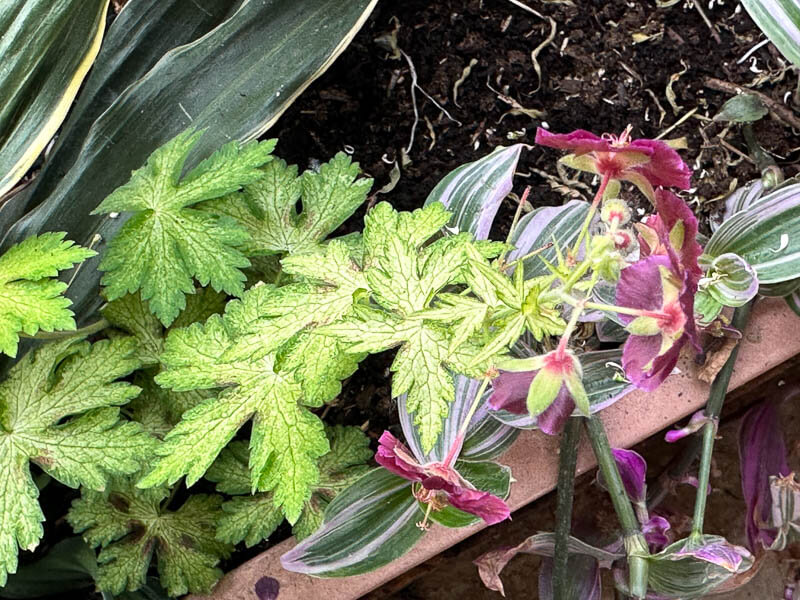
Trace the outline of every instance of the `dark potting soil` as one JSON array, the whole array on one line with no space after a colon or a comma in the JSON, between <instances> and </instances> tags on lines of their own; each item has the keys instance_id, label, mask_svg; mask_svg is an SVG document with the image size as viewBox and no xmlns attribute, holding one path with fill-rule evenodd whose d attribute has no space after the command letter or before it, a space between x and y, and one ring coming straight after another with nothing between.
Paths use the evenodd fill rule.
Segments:
<instances>
[{"instance_id":1,"label":"dark potting soil","mask_svg":"<svg viewBox=\"0 0 800 600\"><path fill-rule=\"evenodd\" d=\"M761 47L745 60L738 62L763 36L735 0L701 5L716 30L713 34L696 7L677 5L659 10L653 1L559 0L527 3L543 15L543 19L505 0L406 0L399 2L381 0L365 26L335 64L299 98L266 136L279 138L277 154L304 169L345 150L375 182L371 203L386 200L402 211L419 208L434 185L452 169L486 155L496 146L520 142L532 145L537 126L561 133L581 128L598 133L619 133L630 123L634 137L686 138L685 160L694 169L693 190L685 195L703 219L719 210L721 196L734 186L759 176L759 171L749 158L740 128L710 121L730 94L706 87L710 76L737 86L752 86L791 110L797 75L788 70L771 43ZM368 357L345 384L338 400L324 411L327 421L361 426L375 439L387 428L397 431L397 410L390 391L390 368L393 352ZM558 205L573 197L592 198L592 178L556 170L558 152L533 146L523 153L515 180L515 193L530 185L532 206ZM800 141L790 128L774 118L765 118L754 125L755 136L790 177L799 171ZM64 496L45 493L42 497L49 532L56 540L71 533L63 520ZM227 571L291 534L284 525L266 542L239 552L221 566ZM511 198L502 205L492 235L500 240L507 232L515 206ZM342 227L339 234L362 229L364 208ZM394 165L400 165L400 179L389 193L376 193L389 183ZM636 206L644 206L634 193L624 192ZM415 128L414 95L419 111ZM414 79L420 88L412 94ZM400 52L393 56L392 42Z\"/></svg>"}]
</instances>

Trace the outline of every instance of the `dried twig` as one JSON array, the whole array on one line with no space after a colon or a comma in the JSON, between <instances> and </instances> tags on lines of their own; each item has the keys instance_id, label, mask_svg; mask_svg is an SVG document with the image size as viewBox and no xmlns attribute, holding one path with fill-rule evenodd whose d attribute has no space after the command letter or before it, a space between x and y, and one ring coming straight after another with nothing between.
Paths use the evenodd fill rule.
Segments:
<instances>
[{"instance_id":1,"label":"dried twig","mask_svg":"<svg viewBox=\"0 0 800 600\"><path fill-rule=\"evenodd\" d=\"M717 44L721 44L721 39L718 32L713 24L707 16L703 8L702 8L700 0L695 0L693 3L695 7L701 16L707 26L711 32L712 36Z\"/></svg>"}]
</instances>

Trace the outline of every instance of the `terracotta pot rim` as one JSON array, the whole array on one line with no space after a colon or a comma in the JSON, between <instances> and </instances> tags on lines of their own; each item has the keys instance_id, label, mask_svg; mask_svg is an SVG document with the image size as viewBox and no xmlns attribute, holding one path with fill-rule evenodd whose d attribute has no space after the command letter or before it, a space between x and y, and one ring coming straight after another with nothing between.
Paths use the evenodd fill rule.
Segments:
<instances>
[{"instance_id":1,"label":"terracotta pot rim","mask_svg":"<svg viewBox=\"0 0 800 600\"><path fill-rule=\"evenodd\" d=\"M257 600L255 584L261 577L268 576L277 579L280 585L278 600L303 600L314 597L347 600L358 598L483 529L483 523L468 528L452 529L436 526L409 552L392 563L373 572L354 577L321 579L282 570L279 557L295 545L294 538L279 543L225 575L210 597L216 600ZM688 357L683 357L679 365L680 373L673 375L654 393L632 392L601 413L613 447L629 447L647 438L701 408L707 400L708 385L694 378L692 364ZM765 298L759 301L754 308L750 324L743 338L738 361L729 388L730 392L800 353L800 320L782 299ZM516 480L509 501L512 510L516 510L553 490L557 477L557 439L535 431L524 431L500 462L509 465ZM590 448L584 438L579 451L578 471L582 473L596 466ZM200 596L191 596L192 600L200 600ZM531 456L540 457L533 462Z\"/></svg>"}]
</instances>

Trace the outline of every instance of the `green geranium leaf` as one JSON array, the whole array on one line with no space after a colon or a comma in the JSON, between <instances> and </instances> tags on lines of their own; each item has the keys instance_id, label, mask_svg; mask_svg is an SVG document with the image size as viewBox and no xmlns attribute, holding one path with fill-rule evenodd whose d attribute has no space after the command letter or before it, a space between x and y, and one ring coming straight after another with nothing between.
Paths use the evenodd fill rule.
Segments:
<instances>
[{"instance_id":1,"label":"green geranium leaf","mask_svg":"<svg viewBox=\"0 0 800 600\"><path fill-rule=\"evenodd\" d=\"M210 284L215 290L238 296L243 292L245 277L241 270L251 264L238 248L249 238L246 231L232 219L189 207L200 202L228 194L260 178L263 174L259 167L269 161L275 142L248 143L240 146L237 142L228 143L181 178L181 171L189 153L202 134L189 131L179 135L153 153L144 166L133 173L130 181L113 192L92 213L97 214L128 211L135 213L111 241L100 268L106 272L102 280L109 301L139 291L151 310L165 326L170 325L185 306L185 294L194 293L194 278L204 286Z\"/></svg>"},{"instance_id":2,"label":"green geranium leaf","mask_svg":"<svg viewBox=\"0 0 800 600\"><path fill-rule=\"evenodd\" d=\"M441 204L435 203L411 213L399 213L386 203L380 203L367 215L364 233L368 288L378 307L356 306L354 315L321 328L320 332L337 337L347 344L348 351L356 353L381 351L397 346L401 346L393 365L392 395L407 394L406 405L420 431L423 448L428 452L435 443L454 396L454 385L450 369L476 377L482 376L480 365L470 366L475 350L465 344L451 352L451 331L435 322L419 318L417 314L429 308L434 295L448 285L463 281L463 272L468 256L481 253L473 244L471 234L460 234L439 239L427 245L422 246L448 222L450 215Z\"/></svg>"},{"instance_id":3,"label":"green geranium leaf","mask_svg":"<svg viewBox=\"0 0 800 600\"><path fill-rule=\"evenodd\" d=\"M16 358L20 332L34 336L38 331L71 330L76 329L73 314L69 309L71 301L62 295L68 284L54 279L61 270L68 269L88 258L95 255L94 251L75 245L70 241L63 241L65 233L48 233L29 238L10 248L0 259L0 352Z\"/></svg>"},{"instance_id":4,"label":"green geranium leaf","mask_svg":"<svg viewBox=\"0 0 800 600\"><path fill-rule=\"evenodd\" d=\"M91 344L74 339L49 344L23 357L0 386L0 587L5 583L7 573L15 573L17 565L17 546L30 551L36 547L43 533L41 525L44 517L37 501L38 489L32 478L28 463L32 461L57 480L71 487L83 486L96 490L105 490L108 475L133 473L140 468L140 461L152 454L155 440L143 432L139 424L119 421L119 407L137 395L139 390L130 384L116 381L132 372L140 364L134 354L135 341L131 338L118 338Z\"/></svg>"},{"instance_id":5,"label":"green geranium leaf","mask_svg":"<svg viewBox=\"0 0 800 600\"><path fill-rule=\"evenodd\" d=\"M172 597L190 593L208 593L223 573L217 566L219 559L229 557L231 546L216 539L216 521L220 517L221 496L199 494L193 495L177 510L168 510L169 490L164 487L142 490L137 489L130 480L116 481L109 492L103 493L83 489L81 498L73 502L67 518L75 531L83 534L84 539L92 546L101 548L98 558L99 565L96 580L99 589L116 595L126 591L134 592L144 585L152 557L155 552L161 582Z\"/></svg>"},{"instance_id":6,"label":"green geranium leaf","mask_svg":"<svg viewBox=\"0 0 800 600\"><path fill-rule=\"evenodd\" d=\"M216 490L236 496L223 505L224 516L220 519L217 536L222 541L234 543L244 542L249 548L267 538L283 520L283 514L275 505L272 494L268 492L250 495L250 476L247 445L243 442L233 442L223 452L207 473L207 478L218 483ZM304 539L321 525L325 508L338 493L370 470L364 463L372 457L368 438L356 427L330 426L325 429L332 450L319 460L320 477L293 528L296 539Z\"/></svg>"},{"instance_id":7,"label":"green geranium leaf","mask_svg":"<svg viewBox=\"0 0 800 600\"><path fill-rule=\"evenodd\" d=\"M274 160L263 168L264 176L238 193L204 204L204 208L215 214L229 216L245 226L251 238L243 247L248 256L282 253L298 254L314 251L321 242L332 233L365 201L372 184L372 179L356 179L360 172L358 163L353 163L347 154L339 153L330 161L322 165L318 171L308 171L298 177L296 166L288 166L283 160ZM302 212L297 212L297 203L302 203Z\"/></svg>"}]
</instances>

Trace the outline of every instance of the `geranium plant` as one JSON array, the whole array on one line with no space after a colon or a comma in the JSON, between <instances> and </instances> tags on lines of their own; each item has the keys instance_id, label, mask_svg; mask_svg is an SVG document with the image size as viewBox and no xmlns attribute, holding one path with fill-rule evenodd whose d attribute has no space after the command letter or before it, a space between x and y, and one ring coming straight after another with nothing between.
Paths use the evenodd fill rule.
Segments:
<instances>
[{"instance_id":1,"label":"geranium plant","mask_svg":"<svg viewBox=\"0 0 800 600\"><path fill-rule=\"evenodd\" d=\"M183 166L201 135L189 130L167 143L95 210L128 216L101 259L105 303L101 317L77 331L55 275L92 254L52 234L25 241L0 258L0 293L26 294L33 306L0 323L4 353L15 355L19 336L60 339L29 350L0 385L0 465L9 476L0 496L0 578L16 571L18 548L33 549L40 539L42 519L28 465L30 460L55 480L82 490L67 519L98 552L97 586L114 595L145 586L154 561L167 593L206 592L221 574L218 565L236 543L258 544L287 519L301 543L282 558L285 568L324 577L354 575L385 565L413 547L434 522L453 528L506 520L512 473L499 462L521 428L562 436L558 529L545 543L553 557L548 579L560 598L575 559L597 571L587 558L576 558L568 520L578 435L585 424L622 528L615 548L577 552L613 566L621 588L636 599L674 589L676 565L698 573L681 597L709 589L750 565L748 553L702 531L705 494L698 494L693 534L669 544L668 525L645 506L642 460L622 450L611 450L597 413L633 388L653 391L674 370L680 351L699 348L701 333L741 329L759 283L782 284L800 276L800 193L786 186L734 212L702 249L697 239L697 220L676 191L688 187L688 169L668 143L608 135L539 133L539 142L573 152L562 160L599 176L595 199L517 214L506 241L486 240L498 205L509 192L521 145L504 148L455 171L433 190L424 208L403 213L382 202L367 211L363 233L331 237L365 200L372 183L344 153L303 174L272 156L274 142L230 143L184 174ZM364 356L396 348L391 373L402 432L383 432L370 469L369 441L358 428L327 425L318 409L334 401ZM706 490L715 423L731 367L726 366L715 384L707 412L689 428L704 432L698 487ZM653 203L653 213L635 224L620 182L633 182ZM621 347L603 349L587 329L602 332L602 323L616 328ZM193 493L202 477L215 484L217 493ZM72 440L80 440L81 453L68 452ZM740 307L730 322L727 307Z\"/></svg>"}]
</instances>

